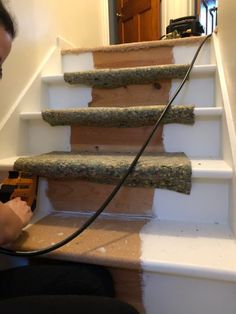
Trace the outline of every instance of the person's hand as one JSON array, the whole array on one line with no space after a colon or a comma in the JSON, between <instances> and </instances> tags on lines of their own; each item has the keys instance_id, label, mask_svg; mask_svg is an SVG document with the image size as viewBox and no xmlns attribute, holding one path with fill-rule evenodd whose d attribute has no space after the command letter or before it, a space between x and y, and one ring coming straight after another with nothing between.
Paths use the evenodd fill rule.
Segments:
<instances>
[{"instance_id":1,"label":"person's hand","mask_svg":"<svg viewBox=\"0 0 236 314\"><path fill-rule=\"evenodd\" d=\"M32 216L32 212L30 206L28 206L26 202L21 200L20 197L17 197L5 203L5 205L9 206L14 213L19 217L22 222L22 227L26 226L30 220Z\"/></svg>"}]
</instances>

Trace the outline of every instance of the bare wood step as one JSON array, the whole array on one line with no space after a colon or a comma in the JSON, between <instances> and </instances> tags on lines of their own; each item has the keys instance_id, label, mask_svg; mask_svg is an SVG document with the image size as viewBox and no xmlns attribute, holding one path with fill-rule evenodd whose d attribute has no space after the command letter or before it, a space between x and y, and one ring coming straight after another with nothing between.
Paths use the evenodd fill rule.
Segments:
<instances>
[{"instance_id":1,"label":"bare wood step","mask_svg":"<svg viewBox=\"0 0 236 314\"><path fill-rule=\"evenodd\" d=\"M147 220L124 220L120 221L112 219L97 219L92 225L77 238L63 247L47 255L47 257L64 260L100 265L105 266L110 270L113 277L116 293L116 297L132 304L143 313L142 294L142 271L140 257L141 259L141 240L139 235L143 227L147 222ZM85 220L77 215L61 213L52 213L27 228L13 246L17 250L36 250L53 244L60 241L80 227Z\"/></svg>"}]
</instances>

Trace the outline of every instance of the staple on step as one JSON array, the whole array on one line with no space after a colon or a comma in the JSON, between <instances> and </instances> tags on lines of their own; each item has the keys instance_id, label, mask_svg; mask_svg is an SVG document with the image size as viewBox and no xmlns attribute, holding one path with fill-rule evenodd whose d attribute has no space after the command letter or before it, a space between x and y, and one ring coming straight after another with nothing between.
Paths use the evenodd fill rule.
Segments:
<instances>
[{"instance_id":1,"label":"staple on step","mask_svg":"<svg viewBox=\"0 0 236 314\"><path fill-rule=\"evenodd\" d=\"M123 87L128 85L141 84L146 84L155 83L161 79L165 79L184 78L190 65L186 64L172 64L168 65L149 66L132 68L112 69L105 69L67 73L64 74L64 79L67 83L72 84L82 84L94 87L95 88L112 88Z\"/></svg>"},{"instance_id":2,"label":"staple on step","mask_svg":"<svg viewBox=\"0 0 236 314\"><path fill-rule=\"evenodd\" d=\"M122 155L108 155L82 154L58 152L51 153L30 157L24 157L20 158L15 162L14 169L22 171L28 171L42 177L58 178L62 178L66 179L70 178L84 180L104 184L116 184L126 172L134 157L131 155L120 156ZM184 153L162 153L157 155L146 155L141 157L135 168L125 182L125 186L147 187L167 189L182 193L189 194L191 189L191 163Z\"/></svg>"},{"instance_id":3,"label":"staple on step","mask_svg":"<svg viewBox=\"0 0 236 314\"><path fill-rule=\"evenodd\" d=\"M88 108L69 109L51 110L43 110L42 115L43 119L52 126L67 125L94 126L92 127L112 127L127 128L149 126L154 125L161 115L165 107L166 106L141 106L137 107L115 108L108 107ZM190 124L194 123L194 106L172 106L167 112L162 121L162 124L175 123Z\"/></svg>"}]
</instances>

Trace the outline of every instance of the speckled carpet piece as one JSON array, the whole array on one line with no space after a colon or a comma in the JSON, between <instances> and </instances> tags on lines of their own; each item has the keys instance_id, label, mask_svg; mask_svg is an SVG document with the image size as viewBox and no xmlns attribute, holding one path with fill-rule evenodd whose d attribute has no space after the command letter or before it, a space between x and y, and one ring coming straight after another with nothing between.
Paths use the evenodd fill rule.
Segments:
<instances>
[{"instance_id":1,"label":"speckled carpet piece","mask_svg":"<svg viewBox=\"0 0 236 314\"><path fill-rule=\"evenodd\" d=\"M162 40L158 40L142 42L138 42L122 44L118 44L106 46L97 47L89 48L78 48L66 49L62 50L62 55L71 54L78 54L91 51L94 52L98 51L101 52L108 52L108 53L116 51L129 52L135 50L147 50L151 48L166 47L172 47L182 45L188 45L192 44L199 43L205 39L205 36L192 36L192 37L173 39Z\"/></svg>"},{"instance_id":2,"label":"speckled carpet piece","mask_svg":"<svg viewBox=\"0 0 236 314\"><path fill-rule=\"evenodd\" d=\"M42 118L52 126L67 125L94 126L99 127L138 127L154 125L165 108L164 106L142 106L138 107L115 108L107 107L66 109L58 110L46 110L42 112ZM193 124L194 122L194 106L172 106L165 115L162 124L172 123Z\"/></svg>"},{"instance_id":3,"label":"speckled carpet piece","mask_svg":"<svg viewBox=\"0 0 236 314\"><path fill-rule=\"evenodd\" d=\"M32 157L26 157L20 158L15 162L14 169L16 170L30 172L38 175L42 177L59 178L76 178L98 183L116 184L125 172L133 160L134 156L130 155L109 155L81 154L58 152L51 152L53 153L44 154ZM148 155L142 156L132 174L126 180L125 185L130 186L160 188L167 189L182 193L189 194L191 187L191 164L187 157L182 153L163 153L158 155Z\"/></svg>"},{"instance_id":4,"label":"speckled carpet piece","mask_svg":"<svg viewBox=\"0 0 236 314\"><path fill-rule=\"evenodd\" d=\"M182 64L172 64L170 65L166 65L152 66L131 68L111 69L105 69L67 73L64 74L64 79L67 83L72 84L82 84L94 87L95 88L115 88L129 85L138 84L148 84L157 82L158 80L165 79L183 78L188 70L189 66L188 64L180 65Z\"/></svg>"}]
</instances>

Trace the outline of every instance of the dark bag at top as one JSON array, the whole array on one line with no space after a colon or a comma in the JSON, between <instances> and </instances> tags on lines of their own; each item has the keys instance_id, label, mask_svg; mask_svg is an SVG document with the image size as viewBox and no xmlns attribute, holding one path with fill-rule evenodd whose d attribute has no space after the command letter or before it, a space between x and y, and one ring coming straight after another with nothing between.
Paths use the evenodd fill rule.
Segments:
<instances>
[{"instance_id":1,"label":"dark bag at top","mask_svg":"<svg viewBox=\"0 0 236 314\"><path fill-rule=\"evenodd\" d=\"M177 32L180 36L181 37L196 36L200 36L204 31L203 27L199 21L198 17L194 16L186 16L181 18L175 19L171 19L169 24L166 29L166 34Z\"/></svg>"}]
</instances>

